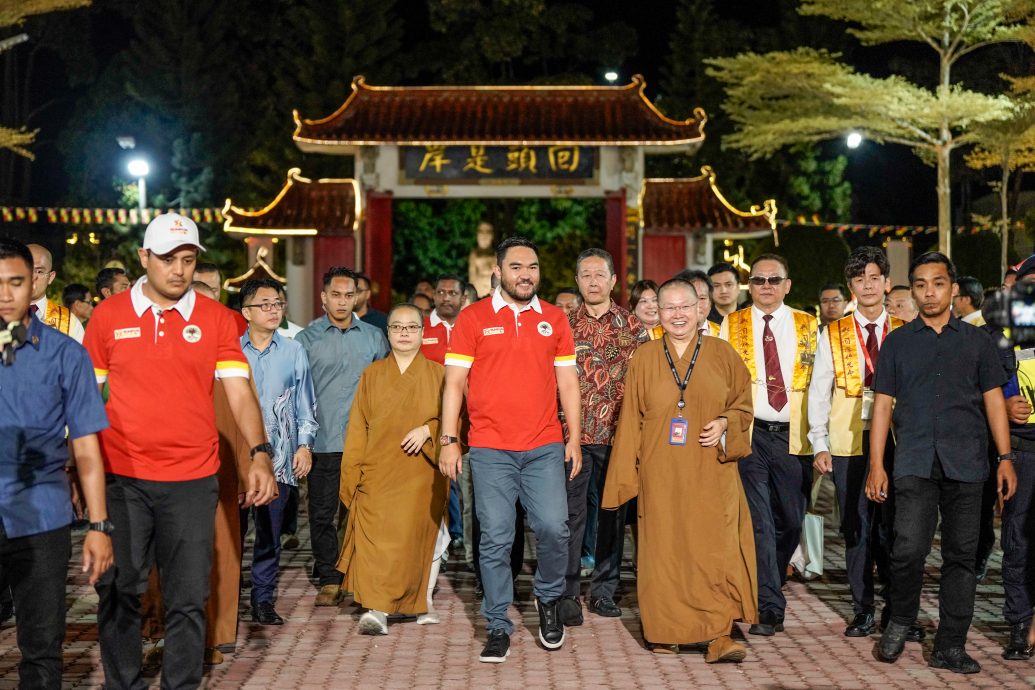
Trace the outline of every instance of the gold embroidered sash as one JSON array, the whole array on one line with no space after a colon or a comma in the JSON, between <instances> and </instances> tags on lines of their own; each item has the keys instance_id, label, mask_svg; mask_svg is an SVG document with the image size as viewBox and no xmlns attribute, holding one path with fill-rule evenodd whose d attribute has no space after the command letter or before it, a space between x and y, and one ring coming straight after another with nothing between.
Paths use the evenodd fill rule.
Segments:
<instances>
[{"instance_id":1,"label":"gold embroidered sash","mask_svg":"<svg viewBox=\"0 0 1035 690\"><path fill-rule=\"evenodd\" d=\"M806 391L810 381L817 343L817 322L815 317L798 310L792 310L795 325L796 347L791 391Z\"/></svg>"},{"instance_id":2,"label":"gold embroidered sash","mask_svg":"<svg viewBox=\"0 0 1035 690\"><path fill-rule=\"evenodd\" d=\"M835 384L849 398L862 398L864 385L863 368L860 362L858 337L855 326L855 316L850 314L827 326L831 349ZM889 315L889 332L903 325L903 320Z\"/></svg>"},{"instance_id":3,"label":"gold embroidered sash","mask_svg":"<svg viewBox=\"0 0 1035 690\"><path fill-rule=\"evenodd\" d=\"M48 299L46 311L43 321L46 325L54 328L67 335L69 334L71 325L71 313L69 309Z\"/></svg>"},{"instance_id":4,"label":"gold embroidered sash","mask_svg":"<svg viewBox=\"0 0 1035 690\"><path fill-rule=\"evenodd\" d=\"M753 343L753 335L751 313L751 307L730 313L727 317L729 341L748 369L753 382L757 376Z\"/></svg>"}]
</instances>

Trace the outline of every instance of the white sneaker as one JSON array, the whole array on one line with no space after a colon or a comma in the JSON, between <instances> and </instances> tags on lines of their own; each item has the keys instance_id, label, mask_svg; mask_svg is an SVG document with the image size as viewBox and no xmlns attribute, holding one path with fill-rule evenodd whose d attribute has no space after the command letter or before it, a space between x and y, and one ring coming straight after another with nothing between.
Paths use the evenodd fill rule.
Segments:
<instances>
[{"instance_id":1,"label":"white sneaker","mask_svg":"<svg viewBox=\"0 0 1035 690\"><path fill-rule=\"evenodd\" d=\"M437 612L433 610L429 610L427 613L418 615L416 622L418 625L437 624L441 622L440 618Z\"/></svg>"},{"instance_id":2,"label":"white sneaker","mask_svg":"<svg viewBox=\"0 0 1035 690\"><path fill-rule=\"evenodd\" d=\"M369 610L362 615L359 621L359 630L360 634L373 635L388 635L387 615L379 611Z\"/></svg>"}]
</instances>

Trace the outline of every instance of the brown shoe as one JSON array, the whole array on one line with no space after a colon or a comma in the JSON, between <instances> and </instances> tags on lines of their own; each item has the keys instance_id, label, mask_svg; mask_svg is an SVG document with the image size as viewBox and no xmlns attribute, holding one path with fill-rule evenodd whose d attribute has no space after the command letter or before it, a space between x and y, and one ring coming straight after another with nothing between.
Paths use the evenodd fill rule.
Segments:
<instances>
[{"instance_id":1,"label":"brown shoe","mask_svg":"<svg viewBox=\"0 0 1035 690\"><path fill-rule=\"evenodd\" d=\"M204 656L204 665L221 665L224 661L224 657L221 651L217 648L206 648Z\"/></svg>"},{"instance_id":2,"label":"brown shoe","mask_svg":"<svg viewBox=\"0 0 1035 690\"><path fill-rule=\"evenodd\" d=\"M326 607L337 606L340 602L342 598L341 586L333 584L328 584L321 587L315 599L315 606L321 606Z\"/></svg>"},{"instance_id":3,"label":"brown shoe","mask_svg":"<svg viewBox=\"0 0 1035 690\"><path fill-rule=\"evenodd\" d=\"M729 635L724 635L713 640L708 646L706 656L705 663L732 662L742 662L746 656L746 648L733 642Z\"/></svg>"}]
</instances>

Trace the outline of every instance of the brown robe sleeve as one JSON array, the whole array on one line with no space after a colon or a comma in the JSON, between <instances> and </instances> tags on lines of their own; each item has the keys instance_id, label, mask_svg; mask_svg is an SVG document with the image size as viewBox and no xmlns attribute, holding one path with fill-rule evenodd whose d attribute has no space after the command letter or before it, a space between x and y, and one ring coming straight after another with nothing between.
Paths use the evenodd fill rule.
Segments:
<instances>
[{"instance_id":1,"label":"brown robe sleeve","mask_svg":"<svg viewBox=\"0 0 1035 690\"><path fill-rule=\"evenodd\" d=\"M367 444L370 406L368 398L371 380L379 369L376 362L364 372L360 379L351 409L343 450L339 493L340 499L346 508L350 507L353 498L357 490L362 477L361 465L365 457ZM394 360L390 363L394 367Z\"/></svg>"},{"instance_id":2,"label":"brown robe sleeve","mask_svg":"<svg viewBox=\"0 0 1035 690\"><path fill-rule=\"evenodd\" d=\"M420 353L419 358L424 360L423 364L428 370L427 379L430 383L429 395L434 395L439 402L437 406L435 415L425 420L424 424L428 426L430 433L430 437L420 451L436 466L440 449L439 441L441 420L441 403L444 378L444 367L423 357ZM421 394L425 394L422 389Z\"/></svg>"},{"instance_id":3,"label":"brown robe sleeve","mask_svg":"<svg viewBox=\"0 0 1035 690\"><path fill-rule=\"evenodd\" d=\"M726 364L727 378L727 393L724 411L719 415L726 417L728 422L725 441L725 451L721 443L717 449L719 462L732 462L751 455L751 430L753 422L753 404L751 396L751 387L750 375L744 363L732 348L724 341L719 341L723 347L721 349Z\"/></svg>"},{"instance_id":4,"label":"brown robe sleeve","mask_svg":"<svg viewBox=\"0 0 1035 690\"><path fill-rule=\"evenodd\" d=\"M643 361L646 352L641 349L636 351L630 361L625 381L625 391L601 501L601 508L608 510L615 510L639 494L638 465L642 426L642 392L644 373Z\"/></svg>"}]
</instances>

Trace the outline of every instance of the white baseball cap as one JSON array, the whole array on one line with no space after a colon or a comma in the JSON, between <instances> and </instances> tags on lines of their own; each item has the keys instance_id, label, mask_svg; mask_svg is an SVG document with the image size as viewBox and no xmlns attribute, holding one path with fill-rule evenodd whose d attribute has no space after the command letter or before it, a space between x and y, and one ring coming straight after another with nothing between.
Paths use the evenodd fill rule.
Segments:
<instances>
[{"instance_id":1,"label":"white baseball cap","mask_svg":"<svg viewBox=\"0 0 1035 690\"><path fill-rule=\"evenodd\" d=\"M197 224L189 218L176 213L166 213L157 216L147 225L144 238L143 249L149 250L158 255L164 255L184 246L196 246L200 251L204 251L204 247L200 244Z\"/></svg>"}]
</instances>

